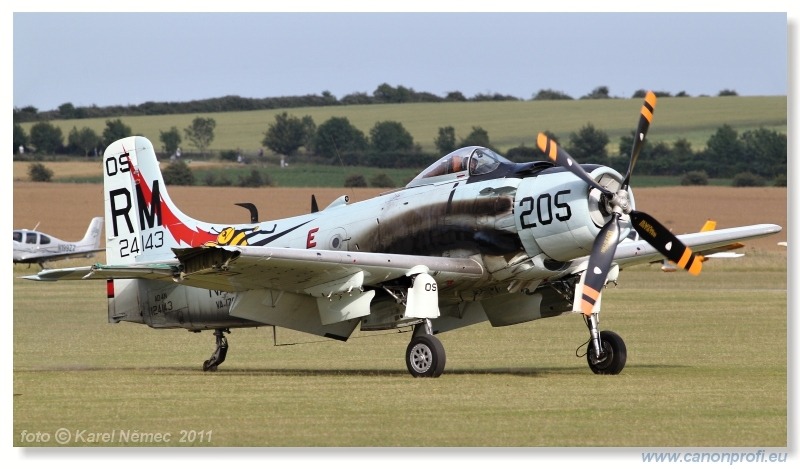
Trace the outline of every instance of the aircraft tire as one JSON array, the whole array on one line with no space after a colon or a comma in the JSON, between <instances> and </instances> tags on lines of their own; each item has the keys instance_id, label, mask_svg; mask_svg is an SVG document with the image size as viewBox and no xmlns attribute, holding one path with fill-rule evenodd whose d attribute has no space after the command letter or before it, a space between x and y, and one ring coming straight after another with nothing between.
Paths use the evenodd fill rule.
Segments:
<instances>
[{"instance_id":1,"label":"aircraft tire","mask_svg":"<svg viewBox=\"0 0 800 469\"><path fill-rule=\"evenodd\" d=\"M217 366L215 365L211 366L211 360L205 360L203 364L203 371L206 372L213 372L217 371Z\"/></svg>"},{"instance_id":2,"label":"aircraft tire","mask_svg":"<svg viewBox=\"0 0 800 469\"><path fill-rule=\"evenodd\" d=\"M446 359L445 350L440 340L433 335L423 334L412 338L406 350L406 362L408 370L414 377L439 377L444 370Z\"/></svg>"},{"instance_id":3,"label":"aircraft tire","mask_svg":"<svg viewBox=\"0 0 800 469\"><path fill-rule=\"evenodd\" d=\"M611 331L600 331L600 338L603 349L606 353L606 357L599 363L592 363L591 357L594 353L594 344L590 342L587 357L588 364L593 373L607 375L615 375L620 373L626 364L627 355L627 351L625 343L619 335Z\"/></svg>"}]
</instances>

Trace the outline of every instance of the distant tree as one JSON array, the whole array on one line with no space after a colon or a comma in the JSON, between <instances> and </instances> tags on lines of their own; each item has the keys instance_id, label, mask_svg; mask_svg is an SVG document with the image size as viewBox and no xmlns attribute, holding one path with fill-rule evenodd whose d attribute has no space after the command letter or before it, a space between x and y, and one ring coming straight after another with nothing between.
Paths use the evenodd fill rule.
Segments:
<instances>
[{"instance_id":1,"label":"distant tree","mask_svg":"<svg viewBox=\"0 0 800 469\"><path fill-rule=\"evenodd\" d=\"M37 153L44 154L55 154L57 150L63 147L63 135L61 129L48 122L38 122L31 127L30 134L30 142L36 149Z\"/></svg>"},{"instance_id":2,"label":"distant tree","mask_svg":"<svg viewBox=\"0 0 800 469\"><path fill-rule=\"evenodd\" d=\"M506 158L513 162L518 162L522 163L546 159L548 158L536 147L529 147L524 145L511 148L505 153Z\"/></svg>"},{"instance_id":3,"label":"distant tree","mask_svg":"<svg viewBox=\"0 0 800 469\"><path fill-rule=\"evenodd\" d=\"M371 97L365 93L360 92L358 93L353 93L346 95L341 99L341 103L347 105L355 105L372 104L373 101Z\"/></svg>"},{"instance_id":4,"label":"distant tree","mask_svg":"<svg viewBox=\"0 0 800 469\"><path fill-rule=\"evenodd\" d=\"M290 116L287 112L283 112L275 116L275 122L269 125L262 143L265 146L281 156L281 167L285 166L285 157L295 155L299 148L307 144L315 131L315 125L313 120L310 116L306 116L302 119L294 116Z\"/></svg>"},{"instance_id":5,"label":"distant tree","mask_svg":"<svg viewBox=\"0 0 800 469\"><path fill-rule=\"evenodd\" d=\"M62 119L73 119L75 112L75 108L73 104L69 102L62 104L58 107L58 111L59 115Z\"/></svg>"},{"instance_id":6,"label":"distant tree","mask_svg":"<svg viewBox=\"0 0 800 469\"><path fill-rule=\"evenodd\" d=\"M743 132L740 138L743 146L743 151L744 157L749 163L751 170L757 174L770 179L778 176L787 174L787 159L788 151L786 135L762 127L755 130L750 130Z\"/></svg>"},{"instance_id":7,"label":"distant tree","mask_svg":"<svg viewBox=\"0 0 800 469\"><path fill-rule=\"evenodd\" d=\"M681 181L681 185L685 186L708 185L708 174L704 171L691 171L686 173L683 177Z\"/></svg>"},{"instance_id":8,"label":"distant tree","mask_svg":"<svg viewBox=\"0 0 800 469\"><path fill-rule=\"evenodd\" d=\"M710 177L714 178L721 177L731 177L735 174L747 171L749 165L745 155L745 151L743 143L738 138L738 133L732 126L725 124L716 131L708 140L706 144L706 148L701 156L707 163L707 168Z\"/></svg>"},{"instance_id":9,"label":"distant tree","mask_svg":"<svg viewBox=\"0 0 800 469\"><path fill-rule=\"evenodd\" d=\"M372 187L385 188L391 188L396 187L394 182L387 174L383 173L379 173L374 176L370 179L370 184Z\"/></svg>"},{"instance_id":10,"label":"distant tree","mask_svg":"<svg viewBox=\"0 0 800 469\"><path fill-rule=\"evenodd\" d=\"M757 174L753 173L749 171L745 171L734 175L732 183L733 187L761 187L766 185L765 179L761 176Z\"/></svg>"},{"instance_id":11,"label":"distant tree","mask_svg":"<svg viewBox=\"0 0 800 469\"><path fill-rule=\"evenodd\" d=\"M28 137L23 127L18 124L13 124L13 153L18 154L20 147L25 148L28 144Z\"/></svg>"},{"instance_id":12,"label":"distant tree","mask_svg":"<svg viewBox=\"0 0 800 469\"><path fill-rule=\"evenodd\" d=\"M481 127L477 126L473 126L470 134L466 138L461 141L460 145L461 147L472 146L477 146L490 147L490 143L489 136L487 131Z\"/></svg>"},{"instance_id":13,"label":"distant tree","mask_svg":"<svg viewBox=\"0 0 800 469\"><path fill-rule=\"evenodd\" d=\"M690 172L695 171L701 171L707 175L706 165L704 161L696 155L691 146L691 142L684 138L680 138L673 143L672 148L672 157L677 171L686 171Z\"/></svg>"},{"instance_id":14,"label":"distant tree","mask_svg":"<svg viewBox=\"0 0 800 469\"><path fill-rule=\"evenodd\" d=\"M312 148L312 152L316 155L331 159L335 159L341 155L363 152L367 147L367 140L363 132L351 124L346 117L332 117L318 127L310 144Z\"/></svg>"},{"instance_id":15,"label":"distant tree","mask_svg":"<svg viewBox=\"0 0 800 469\"><path fill-rule=\"evenodd\" d=\"M167 155L174 155L179 147L182 141L180 133L176 126L172 126L168 131L160 131L160 140Z\"/></svg>"},{"instance_id":16,"label":"distant tree","mask_svg":"<svg viewBox=\"0 0 800 469\"><path fill-rule=\"evenodd\" d=\"M673 147L673 153L676 159L680 161L683 161L694 158L694 153L691 147L691 142L684 138L680 138L674 142Z\"/></svg>"},{"instance_id":17,"label":"distant tree","mask_svg":"<svg viewBox=\"0 0 800 469\"><path fill-rule=\"evenodd\" d=\"M392 121L382 121L375 124L370 131L369 145L372 150L378 153L397 152L405 152L412 151L414 147L413 137L404 127L400 122Z\"/></svg>"},{"instance_id":18,"label":"distant tree","mask_svg":"<svg viewBox=\"0 0 800 469\"><path fill-rule=\"evenodd\" d=\"M599 86L593 90L590 94L582 96L580 99L610 99L609 92L609 88L606 86Z\"/></svg>"},{"instance_id":19,"label":"distant tree","mask_svg":"<svg viewBox=\"0 0 800 469\"><path fill-rule=\"evenodd\" d=\"M204 180L206 186L232 186L233 184L231 180L226 173L222 173L218 174L212 173L207 173Z\"/></svg>"},{"instance_id":20,"label":"distant tree","mask_svg":"<svg viewBox=\"0 0 800 469\"><path fill-rule=\"evenodd\" d=\"M550 89L541 89L533 96L532 100L572 100L573 98L567 94L563 92Z\"/></svg>"},{"instance_id":21,"label":"distant tree","mask_svg":"<svg viewBox=\"0 0 800 469\"><path fill-rule=\"evenodd\" d=\"M410 102L413 94L413 90L400 86L396 88L384 83L377 87L373 94L374 101L378 103L401 103Z\"/></svg>"},{"instance_id":22,"label":"distant tree","mask_svg":"<svg viewBox=\"0 0 800 469\"><path fill-rule=\"evenodd\" d=\"M336 98L329 90L324 90L326 91L323 91L321 96L323 99L325 105L333 105L337 103L337 99Z\"/></svg>"},{"instance_id":23,"label":"distant tree","mask_svg":"<svg viewBox=\"0 0 800 469\"><path fill-rule=\"evenodd\" d=\"M80 107L76 108L72 103L69 102L62 104L58 107L58 114L59 118L64 119L78 119L86 117L85 109Z\"/></svg>"},{"instance_id":24,"label":"distant tree","mask_svg":"<svg viewBox=\"0 0 800 469\"><path fill-rule=\"evenodd\" d=\"M738 96L737 92L735 90L729 89L724 89L720 91L719 91L718 95L719 97L728 96Z\"/></svg>"},{"instance_id":25,"label":"distant tree","mask_svg":"<svg viewBox=\"0 0 800 469\"><path fill-rule=\"evenodd\" d=\"M255 187L272 186L273 184L271 179L269 175L265 175L256 169L251 169L249 176L239 176L239 187Z\"/></svg>"},{"instance_id":26,"label":"distant tree","mask_svg":"<svg viewBox=\"0 0 800 469\"><path fill-rule=\"evenodd\" d=\"M456 102L466 102L467 98L459 91L451 91L446 94L445 101Z\"/></svg>"},{"instance_id":27,"label":"distant tree","mask_svg":"<svg viewBox=\"0 0 800 469\"><path fill-rule=\"evenodd\" d=\"M668 144L661 142L651 142L646 140L640 151L635 168L636 174L661 175L673 175L682 173L682 169L676 166L672 152ZM626 172L629 164L634 142L635 132L632 131L628 136L621 136L619 145L620 157L617 161L620 167L616 168L620 171Z\"/></svg>"},{"instance_id":28,"label":"distant tree","mask_svg":"<svg viewBox=\"0 0 800 469\"><path fill-rule=\"evenodd\" d=\"M168 185L173 185L190 186L194 185L194 174L188 166L185 161L178 159L172 161L162 172L164 183Z\"/></svg>"},{"instance_id":29,"label":"distant tree","mask_svg":"<svg viewBox=\"0 0 800 469\"><path fill-rule=\"evenodd\" d=\"M210 145L214 138L214 130L217 122L212 118L195 117L192 122L192 124L184 129L184 133L186 137L198 150L202 156L205 156L205 151Z\"/></svg>"},{"instance_id":30,"label":"distant tree","mask_svg":"<svg viewBox=\"0 0 800 469\"><path fill-rule=\"evenodd\" d=\"M123 123L120 119L106 120L106 127L103 131L102 138L104 146L107 146L116 141L133 135L131 128Z\"/></svg>"},{"instance_id":31,"label":"distant tree","mask_svg":"<svg viewBox=\"0 0 800 469\"><path fill-rule=\"evenodd\" d=\"M359 174L355 174L347 177L344 184L344 187L367 187L367 182L363 175Z\"/></svg>"},{"instance_id":32,"label":"distant tree","mask_svg":"<svg viewBox=\"0 0 800 469\"><path fill-rule=\"evenodd\" d=\"M74 126L68 135L68 145L82 151L84 156L88 157L90 153L101 145L101 139L95 132L95 131L88 127L84 127L79 130Z\"/></svg>"},{"instance_id":33,"label":"distant tree","mask_svg":"<svg viewBox=\"0 0 800 469\"><path fill-rule=\"evenodd\" d=\"M478 93L470 99L473 101L479 102L486 101L518 101L519 98L509 95L503 95L499 93L490 94Z\"/></svg>"},{"instance_id":34,"label":"distant tree","mask_svg":"<svg viewBox=\"0 0 800 469\"><path fill-rule=\"evenodd\" d=\"M239 155L239 153L235 150L224 150L220 151L219 156L220 160L233 162L237 162Z\"/></svg>"},{"instance_id":35,"label":"distant tree","mask_svg":"<svg viewBox=\"0 0 800 469\"><path fill-rule=\"evenodd\" d=\"M567 150L576 160L582 163L592 163L603 164L607 157L607 146L609 142L609 138L608 134L595 128L591 123L588 123L577 132L571 133L569 137L569 144Z\"/></svg>"},{"instance_id":36,"label":"distant tree","mask_svg":"<svg viewBox=\"0 0 800 469\"><path fill-rule=\"evenodd\" d=\"M50 182L52 178L53 174L52 170L51 170L41 163L30 163L28 170L28 174L32 182Z\"/></svg>"},{"instance_id":37,"label":"distant tree","mask_svg":"<svg viewBox=\"0 0 800 469\"><path fill-rule=\"evenodd\" d=\"M34 121L38 119L38 109L33 106L27 106L22 108L14 108L13 113L13 122L17 123L22 122L29 122Z\"/></svg>"},{"instance_id":38,"label":"distant tree","mask_svg":"<svg viewBox=\"0 0 800 469\"><path fill-rule=\"evenodd\" d=\"M438 136L434 139L434 143L439 153L443 155L448 154L456 149L455 127L449 126L438 128Z\"/></svg>"}]
</instances>

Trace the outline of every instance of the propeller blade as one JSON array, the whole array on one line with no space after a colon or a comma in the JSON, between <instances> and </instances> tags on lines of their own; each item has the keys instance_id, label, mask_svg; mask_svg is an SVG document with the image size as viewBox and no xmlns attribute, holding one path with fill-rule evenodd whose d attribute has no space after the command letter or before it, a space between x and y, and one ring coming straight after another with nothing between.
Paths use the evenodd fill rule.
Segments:
<instances>
[{"instance_id":1,"label":"propeller blade","mask_svg":"<svg viewBox=\"0 0 800 469\"><path fill-rule=\"evenodd\" d=\"M581 294L581 310L586 317L591 315L595 304L599 298L611 266L619 240L620 233L619 216L615 214L610 221L602 228L594 242L587 269Z\"/></svg>"},{"instance_id":2,"label":"propeller blade","mask_svg":"<svg viewBox=\"0 0 800 469\"><path fill-rule=\"evenodd\" d=\"M537 145L541 151L547 155L551 160L560 166L567 169L588 184L606 194L611 194L611 191L603 187L593 180L577 161L576 161L553 140L543 133L539 133L537 137Z\"/></svg>"},{"instance_id":3,"label":"propeller blade","mask_svg":"<svg viewBox=\"0 0 800 469\"><path fill-rule=\"evenodd\" d=\"M645 99L640 112L640 117L636 133L634 137L634 142L627 172L622 187L627 188L629 184L630 177L643 145L649 126L652 121L656 103L656 96L651 90L646 93Z\"/></svg>"},{"instance_id":4,"label":"propeller blade","mask_svg":"<svg viewBox=\"0 0 800 469\"><path fill-rule=\"evenodd\" d=\"M694 275L699 275L702 268L702 261L694 254L690 248L686 246L673 234L653 217L641 211L632 211L630 214L632 225L639 235L660 252L669 260Z\"/></svg>"}]
</instances>

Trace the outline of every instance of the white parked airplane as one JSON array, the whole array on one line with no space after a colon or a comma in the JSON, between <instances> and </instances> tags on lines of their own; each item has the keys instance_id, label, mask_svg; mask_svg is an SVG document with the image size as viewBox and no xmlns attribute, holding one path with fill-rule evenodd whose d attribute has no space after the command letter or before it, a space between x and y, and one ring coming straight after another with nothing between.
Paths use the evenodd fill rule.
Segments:
<instances>
[{"instance_id":1,"label":"white parked airplane","mask_svg":"<svg viewBox=\"0 0 800 469\"><path fill-rule=\"evenodd\" d=\"M437 334L486 321L497 328L574 312L583 313L589 336L586 360L595 374L620 374L628 355L624 341L615 332L599 330L600 295L607 281L616 281L622 267L668 259L696 276L702 270L701 256L740 241L781 232L781 226L764 224L707 231L676 236L650 215L636 209L629 181L653 113L656 97L649 92L643 105L627 175L602 165L580 165L546 135L540 133L536 144L552 160L517 164L484 147L465 147L441 157L403 188L352 205L344 195L327 207L290 218L232 225L199 221L181 212L168 195L151 141L133 136L109 144L103 158L107 264L68 269L45 270L27 278L42 281L99 279L107 281L108 321L142 323L154 328L184 328L191 331L214 330L217 348L202 368L213 372L224 360L229 346L224 334L231 328L271 325L346 341L357 327L369 332L414 327L405 355L407 368L414 377L439 377L445 368L445 351ZM626 239L632 229L640 239Z\"/></svg>"},{"instance_id":2,"label":"white parked airplane","mask_svg":"<svg viewBox=\"0 0 800 469\"><path fill-rule=\"evenodd\" d=\"M13 263L39 264L42 268L47 262L71 258L92 258L95 253L104 251L100 247L101 233L103 226L103 217L95 217L91 221L82 240L73 242L61 240L49 234L34 230L21 229L13 231Z\"/></svg>"}]
</instances>

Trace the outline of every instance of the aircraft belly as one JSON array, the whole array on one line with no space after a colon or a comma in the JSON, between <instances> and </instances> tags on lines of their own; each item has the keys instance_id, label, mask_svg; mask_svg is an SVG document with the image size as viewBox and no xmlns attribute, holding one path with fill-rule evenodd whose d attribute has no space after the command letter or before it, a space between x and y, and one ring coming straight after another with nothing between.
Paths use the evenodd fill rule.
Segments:
<instances>
[{"instance_id":1,"label":"aircraft belly","mask_svg":"<svg viewBox=\"0 0 800 469\"><path fill-rule=\"evenodd\" d=\"M541 294L534 294L530 295L521 293L513 293L484 299L481 303L492 326L497 327L517 324L530 321L541 318L541 313L540 309L542 298Z\"/></svg>"},{"instance_id":2,"label":"aircraft belly","mask_svg":"<svg viewBox=\"0 0 800 469\"><path fill-rule=\"evenodd\" d=\"M480 302L464 302L462 303L441 309L442 315L438 318L432 320L433 330L436 333L446 332L487 321L487 316L485 311Z\"/></svg>"},{"instance_id":3,"label":"aircraft belly","mask_svg":"<svg viewBox=\"0 0 800 469\"><path fill-rule=\"evenodd\" d=\"M146 324L154 328L183 328L191 330L198 330L234 327L250 327L262 325L253 323L244 319L230 316L228 312L233 299L234 294L222 291L201 289L158 281L136 280L139 284L138 303L140 300L141 316ZM118 294L117 302L121 299Z\"/></svg>"}]
</instances>

